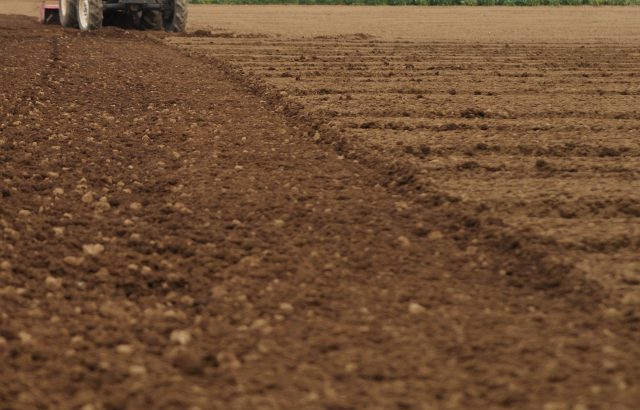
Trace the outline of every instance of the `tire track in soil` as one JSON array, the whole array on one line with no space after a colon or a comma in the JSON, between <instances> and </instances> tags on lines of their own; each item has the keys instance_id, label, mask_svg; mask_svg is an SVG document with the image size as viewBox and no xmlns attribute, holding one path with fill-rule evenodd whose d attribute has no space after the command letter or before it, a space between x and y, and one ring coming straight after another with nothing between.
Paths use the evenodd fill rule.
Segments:
<instances>
[{"instance_id":1,"label":"tire track in soil","mask_svg":"<svg viewBox=\"0 0 640 410\"><path fill-rule=\"evenodd\" d=\"M617 317L608 317L589 306L513 287L489 268L494 255L469 251L476 236L472 224L457 226L458 241L429 239L429 233L450 231L460 213L453 207L430 208L408 201L403 191L381 187L379 172L337 156L333 149L307 140L304 129L208 65L133 33L109 30L89 35L45 29L24 19L0 17L2 24L28 36L36 34L58 39L60 64L53 64L46 96L20 102L19 115L2 110L0 285L1 320L0 325L0 401L18 409L39 407L92 408L306 408L505 408L632 408L638 396L635 331ZM19 52L27 62L40 60L40 43L25 43ZM24 71L10 78L26 84L34 80ZM17 54L10 40L0 46Z\"/></svg>"}]
</instances>

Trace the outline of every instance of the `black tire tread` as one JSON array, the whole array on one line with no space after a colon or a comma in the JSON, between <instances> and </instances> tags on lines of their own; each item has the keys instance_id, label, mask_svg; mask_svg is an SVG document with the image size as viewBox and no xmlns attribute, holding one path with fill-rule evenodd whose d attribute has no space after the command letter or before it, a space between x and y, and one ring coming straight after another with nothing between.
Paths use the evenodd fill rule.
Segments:
<instances>
[{"instance_id":1,"label":"black tire tread","mask_svg":"<svg viewBox=\"0 0 640 410\"><path fill-rule=\"evenodd\" d=\"M169 32L184 32L186 29L187 20L188 16L188 0L173 0L174 6L172 17L170 23L164 28Z\"/></svg>"},{"instance_id":2,"label":"black tire tread","mask_svg":"<svg viewBox=\"0 0 640 410\"><path fill-rule=\"evenodd\" d=\"M76 0L59 0L59 4L60 11L59 15L60 19L60 24L65 28L78 28L78 10L77 6L78 4ZM63 16L61 12L62 8L62 2L67 2L67 9L69 12L67 16Z\"/></svg>"},{"instance_id":3,"label":"black tire tread","mask_svg":"<svg viewBox=\"0 0 640 410\"><path fill-rule=\"evenodd\" d=\"M142 13L141 24L142 28L146 30L161 30L163 27L162 13L158 10L147 10Z\"/></svg>"},{"instance_id":4,"label":"black tire tread","mask_svg":"<svg viewBox=\"0 0 640 410\"><path fill-rule=\"evenodd\" d=\"M104 16L103 15L103 0L89 0L89 18L87 30L91 31L100 29L102 26Z\"/></svg>"}]
</instances>

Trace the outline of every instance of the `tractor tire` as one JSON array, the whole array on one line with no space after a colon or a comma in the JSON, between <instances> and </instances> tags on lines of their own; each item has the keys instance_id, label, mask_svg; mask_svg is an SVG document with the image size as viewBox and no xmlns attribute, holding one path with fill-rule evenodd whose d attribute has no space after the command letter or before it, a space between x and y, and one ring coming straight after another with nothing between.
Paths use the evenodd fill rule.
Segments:
<instances>
[{"instance_id":1,"label":"tractor tire","mask_svg":"<svg viewBox=\"0 0 640 410\"><path fill-rule=\"evenodd\" d=\"M140 23L143 29L148 30L163 30L163 20L162 13L157 10L146 10L148 11L143 11Z\"/></svg>"},{"instance_id":2,"label":"tractor tire","mask_svg":"<svg viewBox=\"0 0 640 410\"><path fill-rule=\"evenodd\" d=\"M81 31L90 31L100 29L102 26L104 16L103 15L103 0L78 0L78 25Z\"/></svg>"},{"instance_id":3,"label":"tractor tire","mask_svg":"<svg viewBox=\"0 0 640 410\"><path fill-rule=\"evenodd\" d=\"M168 32L184 32L186 28L188 13L188 0L171 0L169 3L169 10L166 10L163 17L164 23L164 29Z\"/></svg>"},{"instance_id":4,"label":"tractor tire","mask_svg":"<svg viewBox=\"0 0 640 410\"><path fill-rule=\"evenodd\" d=\"M68 28L74 28L78 26L78 4L77 0L59 0L59 13L60 23L63 27Z\"/></svg>"}]
</instances>

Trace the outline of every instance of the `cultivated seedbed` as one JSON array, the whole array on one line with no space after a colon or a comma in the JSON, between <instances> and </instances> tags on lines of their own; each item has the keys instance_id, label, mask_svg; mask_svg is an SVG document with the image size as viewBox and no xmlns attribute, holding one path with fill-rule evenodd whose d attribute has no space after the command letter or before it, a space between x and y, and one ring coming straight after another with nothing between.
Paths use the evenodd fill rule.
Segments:
<instances>
[{"instance_id":1,"label":"cultivated seedbed","mask_svg":"<svg viewBox=\"0 0 640 410\"><path fill-rule=\"evenodd\" d=\"M606 38L580 40L568 34L568 39L523 39L515 25L525 22L521 29L545 32L564 22L570 27L576 17L563 11L539 21L537 11L522 11L516 21L501 21L495 16L508 11L499 8L496 15L484 18L484 10L462 13L465 17L476 12L476 21L467 20L465 29L459 26L457 9L449 12L450 27L434 40L427 39L432 29L415 30L415 39L389 39L383 26L372 30L369 9L353 20L353 27L369 27L371 31L334 35L315 35L323 23L307 21L303 39L297 27L290 36L286 27L268 35L243 32L243 21L238 21L239 33L233 32L236 22L230 15L224 30L201 31L202 37L172 38L170 42L211 55L262 92L277 96L279 108L303 116L321 128L321 133L308 135L319 139L327 133L340 140L346 157L357 160L376 158L376 163L383 167L400 162L411 166L412 176L422 188L443 195L478 217L488 215L513 238L529 244L543 242L549 259L614 290L621 300L633 299L636 291L624 284L637 273L640 244L640 141L640 75L637 71L640 60L636 42L598 32ZM470 32L486 30L483 20L505 36L463 40ZM615 12L598 16L601 23L618 21ZM447 17L437 9L434 24L446 26ZM399 12L409 28L417 21Z\"/></svg>"}]
</instances>

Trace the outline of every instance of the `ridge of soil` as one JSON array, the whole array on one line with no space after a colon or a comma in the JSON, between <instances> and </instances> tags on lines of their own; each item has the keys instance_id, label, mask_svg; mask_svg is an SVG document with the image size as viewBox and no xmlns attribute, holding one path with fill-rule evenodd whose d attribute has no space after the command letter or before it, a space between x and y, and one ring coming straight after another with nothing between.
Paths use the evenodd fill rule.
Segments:
<instances>
[{"instance_id":1,"label":"ridge of soil","mask_svg":"<svg viewBox=\"0 0 640 410\"><path fill-rule=\"evenodd\" d=\"M411 184L391 186L374 163L359 163L333 146L314 142L309 133L321 124L293 119L263 93L251 94L240 80L208 63L142 35L109 28L93 35L37 25L32 19L0 16L0 93L0 306L0 402L13 409L50 408L112 409L129 408L408 408L633 409L639 398L638 308L610 301L606 289L569 279L559 285L535 279L540 272L531 257L491 242L491 221L459 219L471 211L452 200L435 205ZM531 268L524 286L516 286L506 272L522 275Z\"/></svg>"}]
</instances>

